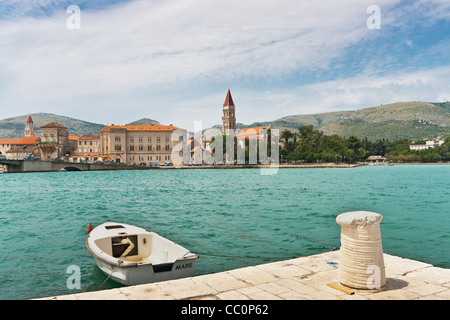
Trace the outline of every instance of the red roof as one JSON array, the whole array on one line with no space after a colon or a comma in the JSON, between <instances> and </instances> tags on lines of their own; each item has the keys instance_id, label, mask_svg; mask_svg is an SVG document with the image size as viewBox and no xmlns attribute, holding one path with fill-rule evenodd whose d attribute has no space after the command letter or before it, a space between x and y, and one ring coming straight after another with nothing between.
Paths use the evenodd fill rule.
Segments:
<instances>
[{"instance_id":1,"label":"red roof","mask_svg":"<svg viewBox=\"0 0 450 320\"><path fill-rule=\"evenodd\" d=\"M127 131L173 131L177 129L181 129L181 128L173 126L157 125L154 126L150 125L110 125L112 126L107 126L101 130L103 131L101 132L108 132L112 129L124 129Z\"/></svg>"},{"instance_id":2,"label":"red roof","mask_svg":"<svg viewBox=\"0 0 450 320\"><path fill-rule=\"evenodd\" d=\"M0 139L0 144L20 145L25 145L38 144L40 140L40 138L38 137L26 137L24 138L14 138L4 139Z\"/></svg>"},{"instance_id":3,"label":"red roof","mask_svg":"<svg viewBox=\"0 0 450 320\"><path fill-rule=\"evenodd\" d=\"M78 139L80 140L98 140L100 139L100 135L83 135L83 136Z\"/></svg>"},{"instance_id":4,"label":"red roof","mask_svg":"<svg viewBox=\"0 0 450 320\"><path fill-rule=\"evenodd\" d=\"M230 89L228 89L227 95L223 106L234 106L234 104L231 94Z\"/></svg>"},{"instance_id":5,"label":"red roof","mask_svg":"<svg viewBox=\"0 0 450 320\"><path fill-rule=\"evenodd\" d=\"M29 115L29 116L26 123L28 124L31 123L32 125L33 121L31 117L31 115Z\"/></svg>"},{"instance_id":6,"label":"red roof","mask_svg":"<svg viewBox=\"0 0 450 320\"><path fill-rule=\"evenodd\" d=\"M38 137L26 137L15 143L17 144L26 145L30 145L34 144L36 145L40 142L40 138Z\"/></svg>"},{"instance_id":7,"label":"red roof","mask_svg":"<svg viewBox=\"0 0 450 320\"><path fill-rule=\"evenodd\" d=\"M43 126L40 127L42 128L61 128L66 129L68 128L64 126L55 122L52 122Z\"/></svg>"}]
</instances>

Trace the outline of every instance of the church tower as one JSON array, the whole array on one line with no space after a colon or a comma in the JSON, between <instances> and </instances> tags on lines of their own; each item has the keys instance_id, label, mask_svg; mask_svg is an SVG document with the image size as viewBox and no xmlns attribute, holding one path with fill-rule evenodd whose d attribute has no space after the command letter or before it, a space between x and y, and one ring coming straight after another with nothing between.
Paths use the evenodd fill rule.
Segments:
<instances>
[{"instance_id":1,"label":"church tower","mask_svg":"<svg viewBox=\"0 0 450 320\"><path fill-rule=\"evenodd\" d=\"M223 124L223 134L226 134L230 132L235 132L236 130L236 124L235 107L231 94L230 89L228 89L227 95L225 101L223 105L223 118L222 116Z\"/></svg>"},{"instance_id":2,"label":"church tower","mask_svg":"<svg viewBox=\"0 0 450 320\"><path fill-rule=\"evenodd\" d=\"M30 114L29 116L26 123L25 130L25 137L33 137L35 136L35 132L33 120L32 119Z\"/></svg>"}]
</instances>

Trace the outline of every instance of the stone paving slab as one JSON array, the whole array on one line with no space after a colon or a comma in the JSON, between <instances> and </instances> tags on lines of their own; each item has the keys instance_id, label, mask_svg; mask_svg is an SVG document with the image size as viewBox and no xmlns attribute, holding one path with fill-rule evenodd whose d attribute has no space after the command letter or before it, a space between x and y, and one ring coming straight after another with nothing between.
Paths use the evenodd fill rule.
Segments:
<instances>
[{"instance_id":1,"label":"stone paving slab","mask_svg":"<svg viewBox=\"0 0 450 320\"><path fill-rule=\"evenodd\" d=\"M450 300L450 270L436 267L426 263L384 254L384 258L386 273L386 287L378 291L354 290L354 294L350 294L326 285L332 283L338 283L339 277L339 250L316 255L254 266L247 267L211 274L150 284L118 288L114 289L43 298L42 300L190 300L431 300Z\"/></svg>"}]
</instances>

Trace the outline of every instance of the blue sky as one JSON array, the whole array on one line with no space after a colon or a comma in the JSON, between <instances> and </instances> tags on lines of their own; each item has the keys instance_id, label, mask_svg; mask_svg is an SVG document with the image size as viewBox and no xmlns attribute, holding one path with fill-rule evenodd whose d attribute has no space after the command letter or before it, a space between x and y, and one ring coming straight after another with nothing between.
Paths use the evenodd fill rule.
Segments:
<instances>
[{"instance_id":1,"label":"blue sky","mask_svg":"<svg viewBox=\"0 0 450 320\"><path fill-rule=\"evenodd\" d=\"M237 121L245 124L276 119L284 116L356 109L401 101L450 101L450 0L379 1L351 0L334 1L262 0L221 0L111 1L7 0L0 2L0 119L36 112L48 112L104 124L123 124L145 117L192 130L195 121L202 121L204 129L221 122L221 110L227 89L231 90L237 110ZM80 29L68 29L66 22L70 15L65 10L72 4L80 7ZM372 15L366 11L371 4L380 7L381 29L368 29L366 20Z\"/></svg>"}]
</instances>

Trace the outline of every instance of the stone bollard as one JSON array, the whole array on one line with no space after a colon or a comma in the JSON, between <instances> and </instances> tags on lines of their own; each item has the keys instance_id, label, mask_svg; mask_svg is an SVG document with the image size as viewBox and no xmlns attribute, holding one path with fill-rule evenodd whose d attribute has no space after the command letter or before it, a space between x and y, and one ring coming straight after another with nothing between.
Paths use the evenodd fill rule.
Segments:
<instances>
[{"instance_id":1,"label":"stone bollard","mask_svg":"<svg viewBox=\"0 0 450 320\"><path fill-rule=\"evenodd\" d=\"M362 289L375 290L383 288L386 283L385 271L380 228L380 223L382 219L382 215L376 213L364 211L357 211L340 214L335 221L341 226L341 241L339 271L339 283L345 286L356 289Z\"/></svg>"}]
</instances>

